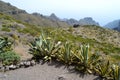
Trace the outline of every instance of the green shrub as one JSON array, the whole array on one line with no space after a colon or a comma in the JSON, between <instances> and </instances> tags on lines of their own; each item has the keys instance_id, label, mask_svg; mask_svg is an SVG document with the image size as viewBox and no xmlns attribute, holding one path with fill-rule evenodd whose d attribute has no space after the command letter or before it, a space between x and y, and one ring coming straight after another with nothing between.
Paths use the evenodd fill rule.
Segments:
<instances>
[{"instance_id":1,"label":"green shrub","mask_svg":"<svg viewBox=\"0 0 120 80\"><path fill-rule=\"evenodd\" d=\"M92 72L95 67L99 62L101 59L100 60L100 55L98 53L94 54L90 53L89 50L89 45L85 46L87 45L84 45L80 47L76 53L74 53L75 57L79 60L77 60L77 64L76 69L84 72L85 73L92 73Z\"/></svg>"},{"instance_id":2,"label":"green shrub","mask_svg":"<svg viewBox=\"0 0 120 80\"><path fill-rule=\"evenodd\" d=\"M12 50L11 45L12 47L12 43L8 38L4 37L0 37L0 54L5 52L10 51Z\"/></svg>"},{"instance_id":3,"label":"green shrub","mask_svg":"<svg viewBox=\"0 0 120 80\"><path fill-rule=\"evenodd\" d=\"M15 53L16 52L9 51L8 52L2 53L0 55L0 59L2 62L2 64L7 65L13 64L17 64L20 60L20 56Z\"/></svg>"},{"instance_id":4,"label":"green shrub","mask_svg":"<svg viewBox=\"0 0 120 80\"><path fill-rule=\"evenodd\" d=\"M73 63L75 55L74 57L73 53L74 55L73 47L72 43L68 42L67 42L63 44L60 48L57 54L56 53L56 57L57 57L59 61L65 62L64 63L69 65Z\"/></svg>"},{"instance_id":5,"label":"green shrub","mask_svg":"<svg viewBox=\"0 0 120 80\"><path fill-rule=\"evenodd\" d=\"M112 78L111 75L112 70L111 69L111 65L109 61L104 61L104 60L100 63L98 63L98 64L95 69L95 70L102 78L106 78L107 80Z\"/></svg>"},{"instance_id":6,"label":"green shrub","mask_svg":"<svg viewBox=\"0 0 120 80\"><path fill-rule=\"evenodd\" d=\"M11 30L10 29L6 27L2 27L1 31L2 30L3 31L10 32Z\"/></svg>"},{"instance_id":7,"label":"green shrub","mask_svg":"<svg viewBox=\"0 0 120 80\"><path fill-rule=\"evenodd\" d=\"M112 74L113 80L120 80L120 67L118 65L114 65L113 63L112 70Z\"/></svg>"},{"instance_id":8,"label":"green shrub","mask_svg":"<svg viewBox=\"0 0 120 80\"><path fill-rule=\"evenodd\" d=\"M102 43L98 42L97 41L93 39L83 38L79 36L78 37L61 30L58 31L57 29L51 32L50 29L47 29L46 33L49 33L50 37L45 36L42 32L40 36L41 37L39 37L33 41L30 45L30 52L34 57L36 59L44 59L45 61L52 60L57 60L64 63L64 64L68 64L74 66L75 66L76 69L80 71L83 71L83 73L94 73L99 74L100 77L107 79L119 80L118 78L116 79L115 77L118 77L118 71L117 71L113 68L112 70L111 65L109 61L104 61L107 59L102 58L102 56L97 53L93 53L95 52L94 50L92 54L90 51L89 45L85 45L86 43L90 43L88 44L92 45L92 49L93 47L96 49L93 49L98 51L100 50L107 54L109 54L115 52L119 52L120 50L119 48L112 46L114 45ZM79 43L83 43L85 44L78 47L78 45ZM116 57L118 60L119 56L118 56L113 56ZM62 42L62 44L58 44L60 43L58 41ZM70 43L68 42L73 41ZM54 39L51 38L55 37L54 38Z\"/></svg>"},{"instance_id":9,"label":"green shrub","mask_svg":"<svg viewBox=\"0 0 120 80\"><path fill-rule=\"evenodd\" d=\"M51 60L51 57L55 57L55 55L58 51L59 47L60 44L58 43L54 43L56 42L52 41L50 37L47 37L47 39L43 33L42 33L39 38L35 39L35 41L30 44L30 48L31 47L29 50L30 52L36 60L38 60L42 58L43 59L45 59L45 61L50 60Z\"/></svg>"}]
</instances>

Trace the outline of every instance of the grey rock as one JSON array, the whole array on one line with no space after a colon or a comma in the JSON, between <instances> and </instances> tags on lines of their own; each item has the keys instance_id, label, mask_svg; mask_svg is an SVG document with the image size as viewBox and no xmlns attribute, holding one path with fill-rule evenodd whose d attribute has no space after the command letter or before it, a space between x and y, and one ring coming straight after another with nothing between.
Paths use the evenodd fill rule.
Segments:
<instances>
[{"instance_id":1,"label":"grey rock","mask_svg":"<svg viewBox=\"0 0 120 80\"><path fill-rule=\"evenodd\" d=\"M20 64L16 64L16 67L17 69L20 68Z\"/></svg>"},{"instance_id":2,"label":"grey rock","mask_svg":"<svg viewBox=\"0 0 120 80\"><path fill-rule=\"evenodd\" d=\"M21 67L19 68L24 67L24 62L20 62L19 67Z\"/></svg>"},{"instance_id":3,"label":"grey rock","mask_svg":"<svg viewBox=\"0 0 120 80\"><path fill-rule=\"evenodd\" d=\"M31 62L31 66L37 65L36 64L36 63L33 59Z\"/></svg>"},{"instance_id":4,"label":"grey rock","mask_svg":"<svg viewBox=\"0 0 120 80\"><path fill-rule=\"evenodd\" d=\"M17 69L17 66L15 65L10 65L9 68L11 70L13 70Z\"/></svg>"},{"instance_id":5,"label":"grey rock","mask_svg":"<svg viewBox=\"0 0 120 80\"><path fill-rule=\"evenodd\" d=\"M29 67L31 65L30 61L26 61L25 63L24 61L24 66L27 67Z\"/></svg>"},{"instance_id":6,"label":"grey rock","mask_svg":"<svg viewBox=\"0 0 120 80\"><path fill-rule=\"evenodd\" d=\"M4 71L14 70L20 68L25 68L36 65L36 62L33 60L23 60L25 61L21 61L19 64L13 65L13 64L9 66L6 66L0 65L0 72L6 72Z\"/></svg>"}]
</instances>

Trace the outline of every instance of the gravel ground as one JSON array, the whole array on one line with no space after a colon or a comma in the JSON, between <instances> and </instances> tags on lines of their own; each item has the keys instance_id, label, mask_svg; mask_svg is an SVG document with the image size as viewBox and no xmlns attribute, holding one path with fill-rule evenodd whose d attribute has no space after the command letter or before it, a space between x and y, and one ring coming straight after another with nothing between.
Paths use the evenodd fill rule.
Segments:
<instances>
[{"instance_id":1,"label":"gravel ground","mask_svg":"<svg viewBox=\"0 0 120 80\"><path fill-rule=\"evenodd\" d=\"M46 63L44 64L38 64L32 67L24 68L19 69L5 72L3 74L1 71L0 76L0 80L100 80L96 78L98 77L97 76L91 75L86 75L82 76L84 75L81 76L81 74L72 70L73 69L69 69L62 65L58 64L51 63L51 64Z\"/></svg>"}]
</instances>

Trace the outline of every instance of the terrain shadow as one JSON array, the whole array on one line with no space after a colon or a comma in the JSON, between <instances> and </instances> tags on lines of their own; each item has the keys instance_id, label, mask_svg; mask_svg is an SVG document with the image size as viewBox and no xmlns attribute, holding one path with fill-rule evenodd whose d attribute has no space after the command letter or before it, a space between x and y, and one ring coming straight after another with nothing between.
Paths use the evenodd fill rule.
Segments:
<instances>
[{"instance_id":1,"label":"terrain shadow","mask_svg":"<svg viewBox=\"0 0 120 80\"><path fill-rule=\"evenodd\" d=\"M102 78L100 78L100 77L93 74L86 74L81 71L76 70L74 66L69 66L64 64L64 63L54 60L55 61L45 62L41 60L40 63L40 65L48 64L46 65L50 66L54 66L56 68L60 68L67 69L68 73L67 71L67 74L75 73L73 74L79 75L79 77L83 78L89 75L91 75L95 76L95 79L92 80L102 80Z\"/></svg>"}]
</instances>

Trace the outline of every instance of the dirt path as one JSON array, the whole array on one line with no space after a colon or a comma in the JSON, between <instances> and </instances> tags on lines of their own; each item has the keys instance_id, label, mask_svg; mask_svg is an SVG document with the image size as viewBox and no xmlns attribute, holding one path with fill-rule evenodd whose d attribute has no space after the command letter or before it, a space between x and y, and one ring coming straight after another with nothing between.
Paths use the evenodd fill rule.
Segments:
<instances>
[{"instance_id":1,"label":"dirt path","mask_svg":"<svg viewBox=\"0 0 120 80\"><path fill-rule=\"evenodd\" d=\"M98 80L94 78L98 77L96 76L90 75L80 76L80 73L75 72L67 69L68 68L64 68L66 67L62 65L57 65L56 63L54 64L50 64L44 63L46 64L38 64L32 67L27 68L23 68L7 72L3 73L0 73L0 80Z\"/></svg>"}]
</instances>

